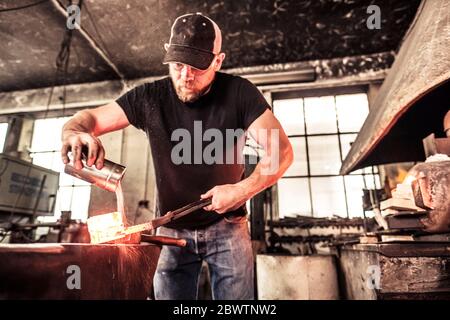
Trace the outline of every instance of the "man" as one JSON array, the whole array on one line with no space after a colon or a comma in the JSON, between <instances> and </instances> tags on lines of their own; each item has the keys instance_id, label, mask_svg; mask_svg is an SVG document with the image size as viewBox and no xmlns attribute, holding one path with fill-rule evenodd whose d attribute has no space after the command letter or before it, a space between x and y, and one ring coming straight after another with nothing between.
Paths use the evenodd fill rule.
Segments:
<instances>
[{"instance_id":1,"label":"man","mask_svg":"<svg viewBox=\"0 0 450 320\"><path fill-rule=\"evenodd\" d=\"M280 124L273 115L267 102L254 85L242 78L218 72L225 57L221 49L221 32L216 23L204 15L198 13L179 16L173 24L169 43L165 45L166 52L164 63L168 64L170 77L136 87L115 101L97 108L78 112L63 128L62 158L65 164L69 162L67 153L72 150L74 165L81 169L80 151L83 144L89 147L87 165L102 168L105 152L97 136L124 128L130 124L146 132L151 146L158 193L158 209L161 214L202 198L212 198L212 204L158 229L158 234L187 239L187 246L183 248L166 246L162 249L154 281L156 299L197 299L197 287L202 261L208 262L214 299L253 299L253 260L245 207L246 201L278 180L293 161L293 154L291 146ZM265 150L265 154L250 177L243 179L244 168L239 159L245 137L238 131L250 133ZM231 143L227 140L230 134L234 135ZM212 139L216 148L211 149Z\"/></svg>"}]
</instances>

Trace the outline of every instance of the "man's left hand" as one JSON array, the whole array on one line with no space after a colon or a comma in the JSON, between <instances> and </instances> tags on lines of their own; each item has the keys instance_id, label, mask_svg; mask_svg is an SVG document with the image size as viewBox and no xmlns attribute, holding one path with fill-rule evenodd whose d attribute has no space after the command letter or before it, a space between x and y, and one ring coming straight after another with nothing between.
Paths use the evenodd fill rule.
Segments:
<instances>
[{"instance_id":1,"label":"man's left hand","mask_svg":"<svg viewBox=\"0 0 450 320\"><path fill-rule=\"evenodd\" d=\"M222 214L226 212L235 210L242 206L247 200L245 194L245 190L241 186L234 184L228 184L216 186L200 196L203 199L212 197L212 204L204 208L204 210L211 211L216 211L217 213Z\"/></svg>"}]
</instances>

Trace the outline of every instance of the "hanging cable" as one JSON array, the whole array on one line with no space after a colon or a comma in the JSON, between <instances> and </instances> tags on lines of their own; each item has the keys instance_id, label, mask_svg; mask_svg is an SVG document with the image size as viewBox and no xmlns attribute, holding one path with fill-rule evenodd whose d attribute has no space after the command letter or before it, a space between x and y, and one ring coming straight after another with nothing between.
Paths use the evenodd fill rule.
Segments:
<instances>
[{"instance_id":1,"label":"hanging cable","mask_svg":"<svg viewBox=\"0 0 450 320\"><path fill-rule=\"evenodd\" d=\"M111 68L117 75L120 79L120 82L122 86L122 91L126 90L128 86L126 82L126 78L109 57L110 55L106 47L92 16L90 14L86 9L86 3L83 8L83 10L88 16L95 31L97 35L97 39L95 39L81 26L79 30L81 36L89 43L96 52ZM61 4L59 0L52 0L57 10L67 18L66 8ZM79 8L80 7L81 0L78 4ZM101 43L101 45L98 44Z\"/></svg>"},{"instance_id":2,"label":"hanging cable","mask_svg":"<svg viewBox=\"0 0 450 320\"><path fill-rule=\"evenodd\" d=\"M70 61L71 48L73 36L73 29L68 28L67 29L65 25L65 30L62 42L61 41L60 49L56 58L55 65L56 67L54 77L54 82L51 88L44 115L44 119L47 119L55 88L57 84L62 83L63 89L62 95L60 98L62 105L62 116L66 115L65 114L65 109L67 97L67 89L66 91L68 70ZM83 0L80 0L77 4L81 11ZM69 5L73 5L73 1L71 0Z\"/></svg>"},{"instance_id":3,"label":"hanging cable","mask_svg":"<svg viewBox=\"0 0 450 320\"><path fill-rule=\"evenodd\" d=\"M67 77L67 73L69 65L70 57L70 48L72 40L73 33L73 29L67 29L65 33L64 38L61 45L61 48L56 60L56 64L57 70L62 79L63 90L63 94L61 99L62 101L62 116L66 115L65 114L66 92Z\"/></svg>"},{"instance_id":4,"label":"hanging cable","mask_svg":"<svg viewBox=\"0 0 450 320\"><path fill-rule=\"evenodd\" d=\"M47 102L46 110L44 115L44 119L46 119L48 115L49 110L55 87L58 83L62 83L63 89L62 97L60 98L62 103L62 116L66 115L65 114L65 109L67 94L67 77L70 59L71 47L73 35L73 29L66 28L63 39L61 43L60 50L56 58L56 63L55 80L50 92L49 98ZM83 0L81 0L77 3L81 11L83 3ZM70 5L74 4L70 0Z\"/></svg>"}]
</instances>

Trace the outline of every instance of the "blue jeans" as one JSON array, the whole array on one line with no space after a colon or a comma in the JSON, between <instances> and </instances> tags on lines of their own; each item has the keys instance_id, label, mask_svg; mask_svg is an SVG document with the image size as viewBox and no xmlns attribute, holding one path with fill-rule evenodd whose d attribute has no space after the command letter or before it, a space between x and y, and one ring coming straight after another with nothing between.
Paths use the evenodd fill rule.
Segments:
<instances>
[{"instance_id":1,"label":"blue jeans","mask_svg":"<svg viewBox=\"0 0 450 320\"><path fill-rule=\"evenodd\" d=\"M163 227L159 228L157 234L166 236L187 239L187 247L163 246L154 278L155 299L160 300L174 300L178 299L193 300L198 298L198 283L203 259L208 265L210 274L212 294L213 299L224 300L237 299L254 299L253 258L250 236L246 217L235 217L231 218L223 218L218 222L205 228L193 230L183 229L178 230Z\"/></svg>"}]
</instances>

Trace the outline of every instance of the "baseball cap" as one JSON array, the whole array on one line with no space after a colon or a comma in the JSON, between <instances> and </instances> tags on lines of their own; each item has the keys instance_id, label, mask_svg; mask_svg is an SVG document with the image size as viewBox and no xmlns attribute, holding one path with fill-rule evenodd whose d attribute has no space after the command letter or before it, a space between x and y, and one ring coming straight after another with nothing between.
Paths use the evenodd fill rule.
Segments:
<instances>
[{"instance_id":1,"label":"baseball cap","mask_svg":"<svg viewBox=\"0 0 450 320\"><path fill-rule=\"evenodd\" d=\"M179 16L172 25L169 43L166 47L167 51L162 63L176 62L186 64L201 70L206 70L211 64L216 54L220 53L221 47L221 31L215 22L201 13L192 13Z\"/></svg>"}]
</instances>

